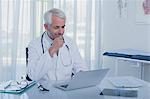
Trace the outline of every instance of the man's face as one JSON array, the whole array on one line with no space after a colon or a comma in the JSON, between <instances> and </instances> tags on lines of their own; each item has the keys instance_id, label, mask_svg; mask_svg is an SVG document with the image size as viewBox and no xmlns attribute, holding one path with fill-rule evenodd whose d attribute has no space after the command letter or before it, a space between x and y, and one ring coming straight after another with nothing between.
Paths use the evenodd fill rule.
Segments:
<instances>
[{"instance_id":1,"label":"man's face","mask_svg":"<svg viewBox=\"0 0 150 99\"><path fill-rule=\"evenodd\" d=\"M46 24L44 25L46 30L49 32L49 35L51 39L54 39L58 37L63 35L64 33L65 24L65 20L56 16L52 16L52 24Z\"/></svg>"}]
</instances>

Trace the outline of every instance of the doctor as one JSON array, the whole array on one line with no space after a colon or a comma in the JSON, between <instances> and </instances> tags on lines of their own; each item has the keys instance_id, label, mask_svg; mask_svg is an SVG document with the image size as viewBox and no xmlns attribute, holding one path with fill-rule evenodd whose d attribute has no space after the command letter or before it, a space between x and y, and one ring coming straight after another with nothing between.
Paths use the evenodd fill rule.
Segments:
<instances>
[{"instance_id":1,"label":"doctor","mask_svg":"<svg viewBox=\"0 0 150 99\"><path fill-rule=\"evenodd\" d=\"M45 13L44 15L44 19L45 23L44 26L46 31L40 37L36 39L31 41L28 46L29 51L28 53L29 55L28 60L27 73L30 79L41 82L45 81L49 81L54 80L52 81L63 80L70 80L73 72L74 74L80 71L84 71L88 69L87 68L84 62L81 57L76 44L69 38L65 36L64 37L64 33L66 18L65 14L60 10L55 8L53 8Z\"/></svg>"}]
</instances>

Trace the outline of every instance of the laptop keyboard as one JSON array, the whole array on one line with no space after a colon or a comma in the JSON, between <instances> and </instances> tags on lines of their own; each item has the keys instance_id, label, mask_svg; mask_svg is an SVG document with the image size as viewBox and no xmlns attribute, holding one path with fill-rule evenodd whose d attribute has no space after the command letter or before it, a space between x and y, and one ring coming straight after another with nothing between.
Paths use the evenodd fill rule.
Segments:
<instances>
[{"instance_id":1,"label":"laptop keyboard","mask_svg":"<svg viewBox=\"0 0 150 99\"><path fill-rule=\"evenodd\" d=\"M61 87L66 88L68 87L68 84L64 84L66 85L61 85Z\"/></svg>"}]
</instances>

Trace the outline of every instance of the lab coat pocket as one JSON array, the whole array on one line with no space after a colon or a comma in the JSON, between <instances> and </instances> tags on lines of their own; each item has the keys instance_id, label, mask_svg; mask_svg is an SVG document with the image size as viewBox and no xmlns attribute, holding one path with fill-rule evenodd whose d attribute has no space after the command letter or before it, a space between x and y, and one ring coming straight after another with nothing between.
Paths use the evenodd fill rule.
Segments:
<instances>
[{"instance_id":1,"label":"lab coat pocket","mask_svg":"<svg viewBox=\"0 0 150 99\"><path fill-rule=\"evenodd\" d=\"M65 48L64 47L60 54L61 61L64 66L71 66L72 64L71 53L70 55L69 49Z\"/></svg>"}]
</instances>

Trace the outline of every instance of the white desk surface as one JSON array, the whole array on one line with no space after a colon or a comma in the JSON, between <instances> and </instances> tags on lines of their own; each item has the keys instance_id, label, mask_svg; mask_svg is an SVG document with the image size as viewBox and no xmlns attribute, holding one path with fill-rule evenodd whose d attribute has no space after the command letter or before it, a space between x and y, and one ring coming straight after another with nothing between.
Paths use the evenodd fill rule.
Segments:
<instances>
[{"instance_id":1,"label":"white desk surface","mask_svg":"<svg viewBox=\"0 0 150 99\"><path fill-rule=\"evenodd\" d=\"M51 86L49 86L50 91L48 92L43 92L39 91L39 90L36 85L30 89L28 90L24 93L19 95L3 93L0 93L0 99L150 99L150 83L146 82L142 80L138 79L143 85L143 86L138 88L138 96L133 98L134 97L129 97L113 96L103 96L99 95L99 94L103 88L114 88L114 86L109 82L108 78L105 78L102 82L102 83L95 87L92 87L75 90L69 91L63 91L59 89L55 88ZM132 79L137 79L135 78L134 78Z\"/></svg>"}]
</instances>

